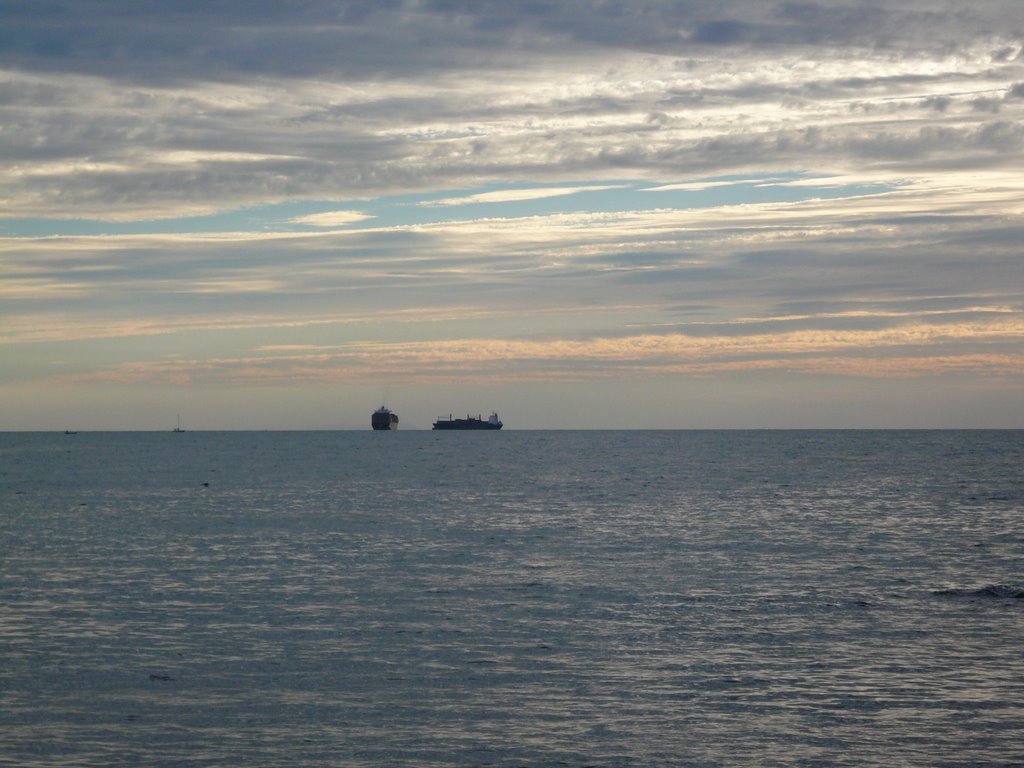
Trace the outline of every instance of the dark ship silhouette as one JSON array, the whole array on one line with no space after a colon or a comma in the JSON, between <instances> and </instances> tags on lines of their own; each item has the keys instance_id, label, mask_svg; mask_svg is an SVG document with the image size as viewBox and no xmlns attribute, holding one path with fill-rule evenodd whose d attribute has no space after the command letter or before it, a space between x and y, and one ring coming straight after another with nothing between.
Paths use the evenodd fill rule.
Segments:
<instances>
[{"instance_id":1,"label":"dark ship silhouette","mask_svg":"<svg viewBox=\"0 0 1024 768\"><path fill-rule=\"evenodd\" d=\"M389 430L397 430L399 421L398 416L389 409L382 405L379 409L373 412L371 419L371 425L373 429L378 431Z\"/></svg>"},{"instance_id":2,"label":"dark ship silhouette","mask_svg":"<svg viewBox=\"0 0 1024 768\"><path fill-rule=\"evenodd\" d=\"M466 419L460 418L453 418L450 414L447 419L439 418L433 425L433 430L500 430L503 425L496 412L491 414L486 421L479 415L475 417L467 415Z\"/></svg>"}]
</instances>

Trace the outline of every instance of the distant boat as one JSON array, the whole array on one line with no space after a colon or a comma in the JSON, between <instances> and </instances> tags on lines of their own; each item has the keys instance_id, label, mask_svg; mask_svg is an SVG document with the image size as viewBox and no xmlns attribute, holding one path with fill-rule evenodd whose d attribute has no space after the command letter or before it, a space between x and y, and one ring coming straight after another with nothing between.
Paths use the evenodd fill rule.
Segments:
<instances>
[{"instance_id":1,"label":"distant boat","mask_svg":"<svg viewBox=\"0 0 1024 768\"><path fill-rule=\"evenodd\" d=\"M66 435L73 435L78 434L77 431L67 430L65 430L64 433Z\"/></svg>"},{"instance_id":2,"label":"distant boat","mask_svg":"<svg viewBox=\"0 0 1024 768\"><path fill-rule=\"evenodd\" d=\"M371 425L374 431L397 430L399 421L398 416L389 409L382 405L381 407L374 412L371 417Z\"/></svg>"},{"instance_id":3,"label":"distant boat","mask_svg":"<svg viewBox=\"0 0 1024 768\"><path fill-rule=\"evenodd\" d=\"M480 414L475 417L467 415L466 419L460 418L453 418L450 414L447 420L440 418L434 423L432 428L435 430L500 430L503 425L495 411L490 416L485 422Z\"/></svg>"},{"instance_id":4,"label":"distant boat","mask_svg":"<svg viewBox=\"0 0 1024 768\"><path fill-rule=\"evenodd\" d=\"M185 432L185 428L184 430L181 426L180 414L177 418L177 423L175 427L171 430L175 433L180 433Z\"/></svg>"}]
</instances>

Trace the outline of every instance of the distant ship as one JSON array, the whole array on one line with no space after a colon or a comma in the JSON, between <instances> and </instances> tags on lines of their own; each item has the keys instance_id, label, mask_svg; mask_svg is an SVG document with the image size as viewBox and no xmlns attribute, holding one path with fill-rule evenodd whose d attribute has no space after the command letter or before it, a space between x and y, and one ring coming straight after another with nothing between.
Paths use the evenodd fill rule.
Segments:
<instances>
[{"instance_id":1,"label":"distant ship","mask_svg":"<svg viewBox=\"0 0 1024 768\"><path fill-rule=\"evenodd\" d=\"M180 433L185 432L185 429L181 427L181 422L180 415L178 415L177 420L176 426L171 431L175 433Z\"/></svg>"},{"instance_id":2,"label":"distant ship","mask_svg":"<svg viewBox=\"0 0 1024 768\"><path fill-rule=\"evenodd\" d=\"M480 415L474 417L467 415L466 419L460 418L453 418L450 414L447 420L440 418L433 424L433 430L500 430L503 425L499 419L497 413L492 413L485 422Z\"/></svg>"},{"instance_id":3,"label":"distant ship","mask_svg":"<svg viewBox=\"0 0 1024 768\"><path fill-rule=\"evenodd\" d=\"M371 419L371 425L374 430L396 430L398 427L399 419L397 415L383 405L373 413Z\"/></svg>"}]
</instances>

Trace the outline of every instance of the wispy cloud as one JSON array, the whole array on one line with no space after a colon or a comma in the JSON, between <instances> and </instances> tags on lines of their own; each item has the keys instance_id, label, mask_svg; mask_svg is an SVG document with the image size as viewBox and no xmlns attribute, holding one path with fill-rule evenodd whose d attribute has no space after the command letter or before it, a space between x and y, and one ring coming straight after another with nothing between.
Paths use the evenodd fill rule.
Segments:
<instances>
[{"instance_id":1,"label":"wispy cloud","mask_svg":"<svg viewBox=\"0 0 1024 768\"><path fill-rule=\"evenodd\" d=\"M180 380L185 367L190 380L216 380L238 385L279 382L283 380L366 381L382 375L410 382L440 379L467 374L478 380L548 380L554 375L563 380L582 380L625 372L709 374L728 371L774 369L812 372L841 376L888 377L934 376L953 371L992 375L1024 375L1024 353L1008 351L977 352L977 345L1017 344L1024 335L1024 311L1005 317L936 323L912 322L876 329L812 329L736 335L645 334L583 339L562 338L534 339L484 338L445 339L410 342L357 341L338 345L275 345L261 347L257 356L204 359L133 363L51 380L62 385L74 381L102 381L122 383L169 383Z\"/></svg>"},{"instance_id":2,"label":"wispy cloud","mask_svg":"<svg viewBox=\"0 0 1024 768\"><path fill-rule=\"evenodd\" d=\"M712 180L672 183L644 188L640 191L651 192L667 192L674 191L699 192L719 188L736 187L744 185L767 186L783 183L795 184L799 182L788 182L784 179L768 178L757 178L722 180Z\"/></svg>"},{"instance_id":3,"label":"wispy cloud","mask_svg":"<svg viewBox=\"0 0 1024 768\"><path fill-rule=\"evenodd\" d=\"M484 203L494 204L526 201L557 197L592 191L601 191L624 188L624 185L590 185L586 186L551 188L523 188L499 190L458 197L445 198L437 200L424 201L418 204L424 207L445 207Z\"/></svg>"},{"instance_id":4,"label":"wispy cloud","mask_svg":"<svg viewBox=\"0 0 1024 768\"><path fill-rule=\"evenodd\" d=\"M373 216L362 212L341 210L342 211L332 211L295 217L290 219L290 223L330 228L346 226L350 224L362 222L373 218Z\"/></svg>"}]
</instances>

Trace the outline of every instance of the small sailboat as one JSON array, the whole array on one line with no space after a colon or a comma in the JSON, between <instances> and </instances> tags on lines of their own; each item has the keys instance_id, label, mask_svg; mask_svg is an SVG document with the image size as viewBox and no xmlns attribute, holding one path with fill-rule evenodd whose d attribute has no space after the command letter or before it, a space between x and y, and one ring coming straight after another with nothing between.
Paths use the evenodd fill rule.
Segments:
<instances>
[{"instance_id":1,"label":"small sailboat","mask_svg":"<svg viewBox=\"0 0 1024 768\"><path fill-rule=\"evenodd\" d=\"M171 430L176 433L181 433L186 431L181 426L180 413L177 417L177 422L175 427Z\"/></svg>"}]
</instances>

